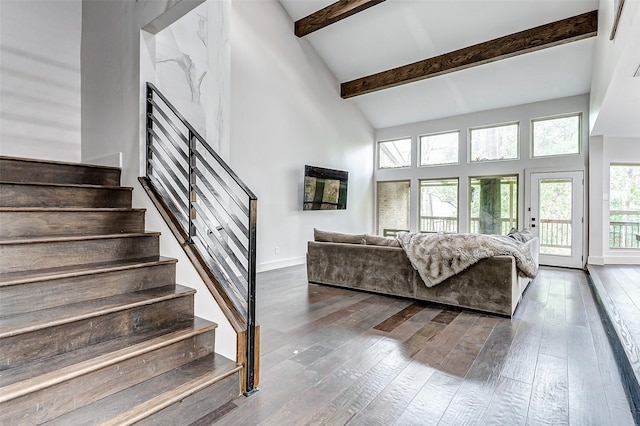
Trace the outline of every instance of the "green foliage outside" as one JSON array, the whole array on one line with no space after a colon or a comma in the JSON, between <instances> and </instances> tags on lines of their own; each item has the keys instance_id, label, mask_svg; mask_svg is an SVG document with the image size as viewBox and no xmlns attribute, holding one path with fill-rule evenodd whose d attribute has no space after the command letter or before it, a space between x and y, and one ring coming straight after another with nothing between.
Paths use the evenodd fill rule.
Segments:
<instances>
[{"instance_id":1,"label":"green foliage outside","mask_svg":"<svg viewBox=\"0 0 640 426\"><path fill-rule=\"evenodd\" d=\"M610 247L615 248L640 248L640 241L637 241L636 236L640 234L640 165L610 165L610 199L609 203L610 213Z\"/></svg>"}]
</instances>

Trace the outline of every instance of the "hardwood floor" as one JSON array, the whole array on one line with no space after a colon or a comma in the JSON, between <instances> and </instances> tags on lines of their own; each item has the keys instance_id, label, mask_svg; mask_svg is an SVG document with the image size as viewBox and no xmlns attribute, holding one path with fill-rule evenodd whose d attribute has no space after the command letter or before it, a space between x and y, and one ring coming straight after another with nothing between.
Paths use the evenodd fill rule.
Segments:
<instances>
[{"instance_id":1,"label":"hardwood floor","mask_svg":"<svg viewBox=\"0 0 640 426\"><path fill-rule=\"evenodd\" d=\"M603 266L589 265L590 278L596 297L605 329L608 333L613 351L619 362L618 364L622 379L636 423L640 423L640 278L640 265L609 265Z\"/></svg>"},{"instance_id":2,"label":"hardwood floor","mask_svg":"<svg viewBox=\"0 0 640 426\"><path fill-rule=\"evenodd\" d=\"M304 424L357 425L632 425L633 421L610 346L602 326L586 276L582 271L544 268L530 286L512 319L307 283L304 265L258 274L258 319L261 325L262 348L260 391L250 397L240 397L193 425L300 425Z\"/></svg>"}]
</instances>

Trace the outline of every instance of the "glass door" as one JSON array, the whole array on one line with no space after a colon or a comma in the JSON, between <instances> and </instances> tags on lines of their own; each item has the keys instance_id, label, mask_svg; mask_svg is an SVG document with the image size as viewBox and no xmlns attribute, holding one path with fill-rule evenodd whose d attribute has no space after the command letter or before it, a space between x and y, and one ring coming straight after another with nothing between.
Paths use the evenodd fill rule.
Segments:
<instances>
[{"instance_id":1,"label":"glass door","mask_svg":"<svg viewBox=\"0 0 640 426\"><path fill-rule=\"evenodd\" d=\"M529 200L530 206L527 212L529 228L533 234L539 237L540 243L540 264L544 265L579 268L583 268L583 203L584 191L582 170L572 172L534 172L530 173Z\"/></svg>"}]
</instances>

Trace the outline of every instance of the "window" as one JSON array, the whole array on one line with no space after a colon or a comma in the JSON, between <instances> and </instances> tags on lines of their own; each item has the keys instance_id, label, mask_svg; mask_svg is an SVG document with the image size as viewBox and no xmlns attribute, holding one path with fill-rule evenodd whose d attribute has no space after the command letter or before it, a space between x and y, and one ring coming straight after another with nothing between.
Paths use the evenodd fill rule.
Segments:
<instances>
[{"instance_id":1,"label":"window","mask_svg":"<svg viewBox=\"0 0 640 426\"><path fill-rule=\"evenodd\" d=\"M420 136L420 165L423 166L449 164L458 164L459 131L454 132L444 133L439 134Z\"/></svg>"},{"instance_id":2,"label":"window","mask_svg":"<svg viewBox=\"0 0 640 426\"><path fill-rule=\"evenodd\" d=\"M610 166L609 229L609 246L612 248L640 248L640 241L638 241L640 233L640 164L627 165L619 164L613 164Z\"/></svg>"},{"instance_id":3,"label":"window","mask_svg":"<svg viewBox=\"0 0 640 426\"><path fill-rule=\"evenodd\" d=\"M411 138L402 139L379 142L378 145L378 160L379 158L378 166L380 169L391 168L411 167Z\"/></svg>"},{"instance_id":4,"label":"window","mask_svg":"<svg viewBox=\"0 0 640 426\"><path fill-rule=\"evenodd\" d=\"M513 123L498 126L470 129L470 162L476 162L518 159L518 155L519 123Z\"/></svg>"},{"instance_id":5,"label":"window","mask_svg":"<svg viewBox=\"0 0 640 426\"><path fill-rule=\"evenodd\" d=\"M512 227L518 228L518 175L512 176L498 176L476 177L470 179L470 214L471 220L470 229L472 233L506 235Z\"/></svg>"},{"instance_id":6,"label":"window","mask_svg":"<svg viewBox=\"0 0 640 426\"><path fill-rule=\"evenodd\" d=\"M399 231L408 231L410 226L409 222L410 214L410 181L401 181L377 182L377 212L378 234L385 236L393 236Z\"/></svg>"},{"instance_id":7,"label":"window","mask_svg":"<svg viewBox=\"0 0 640 426\"><path fill-rule=\"evenodd\" d=\"M458 232L458 178L453 179L421 180L419 184L420 205L419 232Z\"/></svg>"},{"instance_id":8,"label":"window","mask_svg":"<svg viewBox=\"0 0 640 426\"><path fill-rule=\"evenodd\" d=\"M532 120L532 157L538 157L576 154L580 154L581 131L581 114L574 115Z\"/></svg>"}]
</instances>

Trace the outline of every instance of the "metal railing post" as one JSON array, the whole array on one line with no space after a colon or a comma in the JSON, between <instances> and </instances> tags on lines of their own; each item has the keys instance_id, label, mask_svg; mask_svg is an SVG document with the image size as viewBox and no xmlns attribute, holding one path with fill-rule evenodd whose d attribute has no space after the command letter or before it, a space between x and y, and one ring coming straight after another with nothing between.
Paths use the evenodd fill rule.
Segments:
<instances>
[{"instance_id":1,"label":"metal railing post","mask_svg":"<svg viewBox=\"0 0 640 426\"><path fill-rule=\"evenodd\" d=\"M197 181L196 168L197 164L196 151L196 145L197 141L195 136L191 130L189 132L189 201L189 210L188 214L189 220L189 228L188 243L193 244L193 239L196 235L197 230L194 222L196 218L196 209L194 205L197 201L196 189Z\"/></svg>"},{"instance_id":2,"label":"metal railing post","mask_svg":"<svg viewBox=\"0 0 640 426\"><path fill-rule=\"evenodd\" d=\"M248 286L247 323L247 330L246 335L247 339L246 384L244 395L249 396L258 390L255 386L255 365L256 347L255 349L256 337L255 304L256 300L256 273L255 269L256 259L257 199L249 198L249 219L248 266L248 278L247 282Z\"/></svg>"},{"instance_id":3,"label":"metal railing post","mask_svg":"<svg viewBox=\"0 0 640 426\"><path fill-rule=\"evenodd\" d=\"M153 110L153 105L151 101L153 94L153 90L151 86L147 84L146 89L146 172L147 176L151 176L152 172L152 168L150 160L152 156L152 149L153 137L151 131L153 124L152 118Z\"/></svg>"}]
</instances>

